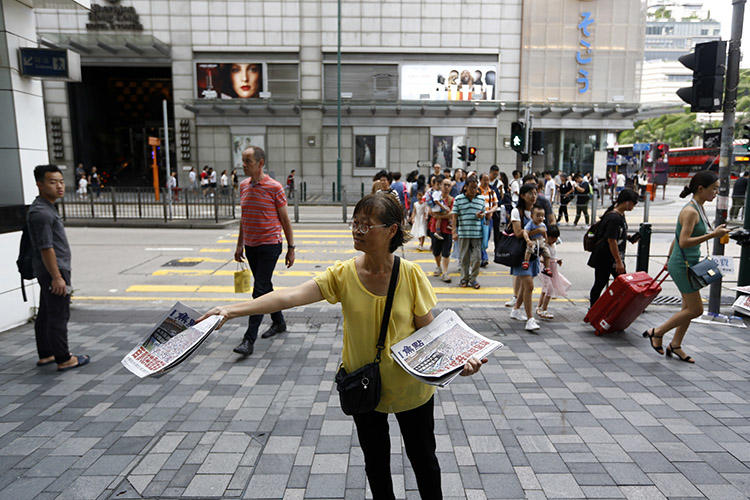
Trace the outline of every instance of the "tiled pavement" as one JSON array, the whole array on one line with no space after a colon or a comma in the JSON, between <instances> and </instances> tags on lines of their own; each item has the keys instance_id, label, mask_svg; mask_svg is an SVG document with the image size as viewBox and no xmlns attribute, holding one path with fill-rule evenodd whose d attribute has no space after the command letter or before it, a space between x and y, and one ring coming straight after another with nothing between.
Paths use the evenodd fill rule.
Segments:
<instances>
[{"instance_id":1,"label":"tiled pavement","mask_svg":"<svg viewBox=\"0 0 750 500\"><path fill-rule=\"evenodd\" d=\"M213 335L199 354L177 370L159 379L139 380L121 368L119 361L160 313L155 311L75 309L70 327L73 350L92 354L93 363L84 368L60 375L52 367L36 368L32 327L26 325L0 335L0 499L175 498L364 498L367 492L363 461L351 419L341 413L332 381L339 359L341 344L339 308L317 304L288 313L289 332L272 341L258 340L255 355L242 361L230 351L242 334L239 320ZM455 309L476 329L506 344L475 377L458 379L447 389L438 391L435 415L438 448L445 498L652 498L707 497L721 500L750 497L750 339L748 331L692 326L684 345L699 362L694 366L658 357L636 332L662 319L674 309L653 307L627 333L596 337L580 320L585 311L580 304L554 303L559 319L545 324L536 336L522 331L521 324L507 319L507 308L464 305ZM391 464L398 498L418 498L415 481L393 419Z\"/></svg>"}]
</instances>

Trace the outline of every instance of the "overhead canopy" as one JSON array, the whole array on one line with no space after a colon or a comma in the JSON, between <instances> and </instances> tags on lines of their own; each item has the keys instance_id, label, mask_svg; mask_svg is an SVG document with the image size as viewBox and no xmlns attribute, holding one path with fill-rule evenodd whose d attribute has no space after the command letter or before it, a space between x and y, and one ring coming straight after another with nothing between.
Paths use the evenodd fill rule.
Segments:
<instances>
[{"instance_id":1,"label":"overhead canopy","mask_svg":"<svg viewBox=\"0 0 750 500\"><path fill-rule=\"evenodd\" d=\"M171 59L171 47L150 34L136 33L98 33L73 34L58 33L38 33L39 44L53 48L62 48L74 50L80 54L82 61L88 64L96 64L97 62L111 63L114 58L120 63L130 60L143 64L148 62L155 63L169 63Z\"/></svg>"}]
</instances>

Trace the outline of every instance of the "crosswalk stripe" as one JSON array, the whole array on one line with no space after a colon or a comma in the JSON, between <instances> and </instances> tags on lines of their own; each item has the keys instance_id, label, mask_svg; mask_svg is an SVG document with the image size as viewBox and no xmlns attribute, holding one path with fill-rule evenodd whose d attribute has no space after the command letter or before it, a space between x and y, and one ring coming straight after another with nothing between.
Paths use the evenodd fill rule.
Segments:
<instances>
[{"instance_id":1,"label":"crosswalk stripe","mask_svg":"<svg viewBox=\"0 0 750 500\"><path fill-rule=\"evenodd\" d=\"M124 291L127 293L147 293L151 292L174 293L234 293L234 287L223 285L160 285L144 284L142 285L131 285ZM453 295L513 295L513 287L487 287L476 290L472 288L448 287L432 287L436 294ZM534 293L541 293L541 288L535 288ZM276 290L286 289L291 287L275 287Z\"/></svg>"},{"instance_id":2,"label":"crosswalk stripe","mask_svg":"<svg viewBox=\"0 0 750 500\"><path fill-rule=\"evenodd\" d=\"M82 296L74 295L70 298L75 302L111 302L126 301L130 302L141 301L160 301L173 303L177 301L184 302L214 303L241 302L247 301L249 297L243 296L219 297L213 296L189 297L167 296ZM510 299L510 295L502 297L496 297L492 298L479 296L472 298L471 303L491 303L504 302ZM553 302L566 302L587 303L590 299L552 299ZM466 298L441 298L438 302L465 302Z\"/></svg>"}]
</instances>

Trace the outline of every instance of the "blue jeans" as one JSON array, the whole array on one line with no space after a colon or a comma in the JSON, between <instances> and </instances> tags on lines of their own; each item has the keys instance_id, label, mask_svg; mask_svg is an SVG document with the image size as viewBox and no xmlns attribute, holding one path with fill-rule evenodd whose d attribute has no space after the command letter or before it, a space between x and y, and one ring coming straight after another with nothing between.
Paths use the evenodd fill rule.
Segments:
<instances>
[{"instance_id":1,"label":"blue jeans","mask_svg":"<svg viewBox=\"0 0 750 500\"><path fill-rule=\"evenodd\" d=\"M482 232L481 259L482 263L488 262L488 258L487 251L489 240L492 228L491 220L483 219L482 224Z\"/></svg>"}]
</instances>

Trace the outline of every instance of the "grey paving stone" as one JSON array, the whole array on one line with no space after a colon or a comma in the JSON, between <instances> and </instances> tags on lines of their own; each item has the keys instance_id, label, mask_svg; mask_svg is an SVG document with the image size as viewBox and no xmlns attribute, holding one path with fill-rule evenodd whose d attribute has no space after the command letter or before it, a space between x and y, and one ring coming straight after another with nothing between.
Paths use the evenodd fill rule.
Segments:
<instances>
[{"instance_id":1,"label":"grey paving stone","mask_svg":"<svg viewBox=\"0 0 750 500\"><path fill-rule=\"evenodd\" d=\"M634 485L649 485L653 484L650 478L634 463L604 463L603 466L607 472L613 479L617 485L625 486Z\"/></svg>"},{"instance_id":2,"label":"grey paving stone","mask_svg":"<svg viewBox=\"0 0 750 500\"><path fill-rule=\"evenodd\" d=\"M541 485L544 492L548 498L582 498L584 493L576 482L574 477L570 474L548 474L544 473L536 475Z\"/></svg>"},{"instance_id":3,"label":"grey paving stone","mask_svg":"<svg viewBox=\"0 0 750 500\"><path fill-rule=\"evenodd\" d=\"M326 499L343 498L345 493L346 483L346 474L311 474L308 483L305 495L306 498L322 498Z\"/></svg>"},{"instance_id":4,"label":"grey paving stone","mask_svg":"<svg viewBox=\"0 0 750 500\"><path fill-rule=\"evenodd\" d=\"M242 498L279 498L283 496L286 486L288 476L284 474L256 474L252 476L244 494Z\"/></svg>"},{"instance_id":5,"label":"grey paving stone","mask_svg":"<svg viewBox=\"0 0 750 500\"><path fill-rule=\"evenodd\" d=\"M4 498L16 500L34 500L48 485L54 481L54 478L44 477L36 477L34 478L22 478L15 481L0 491L0 498Z\"/></svg>"},{"instance_id":6,"label":"grey paving stone","mask_svg":"<svg viewBox=\"0 0 750 500\"><path fill-rule=\"evenodd\" d=\"M117 476L80 476L66 488L62 492L57 498L61 500L83 500L96 499Z\"/></svg>"},{"instance_id":7,"label":"grey paving stone","mask_svg":"<svg viewBox=\"0 0 750 500\"><path fill-rule=\"evenodd\" d=\"M704 495L681 473L650 473L649 476L662 493L668 497L700 497Z\"/></svg>"},{"instance_id":8,"label":"grey paving stone","mask_svg":"<svg viewBox=\"0 0 750 500\"><path fill-rule=\"evenodd\" d=\"M124 471L128 465L132 462L135 457L134 455L104 455L82 473L85 475L99 476L110 475L117 475Z\"/></svg>"},{"instance_id":9,"label":"grey paving stone","mask_svg":"<svg viewBox=\"0 0 750 500\"><path fill-rule=\"evenodd\" d=\"M231 479L231 475L223 474L197 474L192 479L182 494L183 497L196 497L200 498L215 497L219 497L223 496L225 490Z\"/></svg>"},{"instance_id":10,"label":"grey paving stone","mask_svg":"<svg viewBox=\"0 0 750 500\"><path fill-rule=\"evenodd\" d=\"M242 458L242 453L209 453L208 455L198 470L198 474L234 474Z\"/></svg>"}]
</instances>

